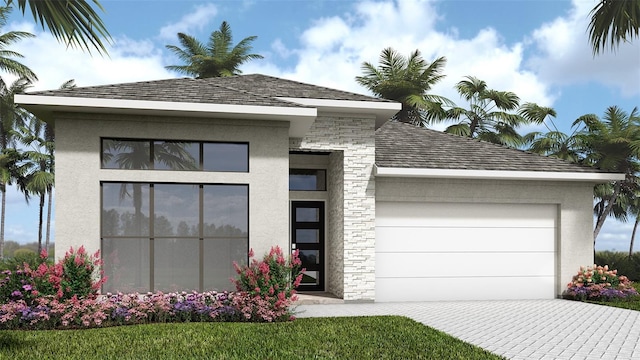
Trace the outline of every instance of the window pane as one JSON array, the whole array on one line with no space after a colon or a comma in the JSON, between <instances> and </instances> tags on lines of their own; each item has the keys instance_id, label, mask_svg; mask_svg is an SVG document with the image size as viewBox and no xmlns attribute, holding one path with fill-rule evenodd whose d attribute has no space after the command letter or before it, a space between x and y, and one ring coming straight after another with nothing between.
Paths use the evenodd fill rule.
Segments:
<instances>
[{"instance_id":1,"label":"window pane","mask_svg":"<svg viewBox=\"0 0 640 360\"><path fill-rule=\"evenodd\" d=\"M244 185L205 185L203 198L204 237L238 237L236 236L246 237L248 230L248 186Z\"/></svg>"},{"instance_id":2,"label":"window pane","mask_svg":"<svg viewBox=\"0 0 640 360\"><path fill-rule=\"evenodd\" d=\"M102 139L102 154L101 158L102 164L102 168L113 169L149 169L151 164L150 161L150 142L145 140L124 140Z\"/></svg>"},{"instance_id":3,"label":"window pane","mask_svg":"<svg viewBox=\"0 0 640 360\"><path fill-rule=\"evenodd\" d=\"M300 208L296 208L296 217L295 221L298 222L317 222L319 221L320 211L318 208L306 208L298 207Z\"/></svg>"},{"instance_id":4,"label":"window pane","mask_svg":"<svg viewBox=\"0 0 640 360\"><path fill-rule=\"evenodd\" d=\"M139 292L143 293L150 290L149 278L149 239L145 238L129 239L117 238L119 239L111 239L107 238L102 240L102 257L104 261L103 267L107 281L103 286L103 293L109 292L114 293L119 291L125 293Z\"/></svg>"},{"instance_id":5,"label":"window pane","mask_svg":"<svg viewBox=\"0 0 640 360\"><path fill-rule=\"evenodd\" d=\"M206 171L219 171L242 172L248 172L248 144L220 143L203 143L203 169Z\"/></svg>"},{"instance_id":6,"label":"window pane","mask_svg":"<svg viewBox=\"0 0 640 360\"><path fill-rule=\"evenodd\" d=\"M222 291L235 289L229 279L237 277L233 265L234 261L241 265L246 264L248 253L248 238L246 237L222 238L204 238L204 258L203 262L204 274L204 281L203 286L205 291L213 290Z\"/></svg>"},{"instance_id":7,"label":"window pane","mask_svg":"<svg viewBox=\"0 0 640 360\"><path fill-rule=\"evenodd\" d=\"M289 182L289 189L293 191L326 191L326 170L304 169L290 169Z\"/></svg>"},{"instance_id":8,"label":"window pane","mask_svg":"<svg viewBox=\"0 0 640 360\"><path fill-rule=\"evenodd\" d=\"M317 229L296 229L296 243L318 243L319 241L319 230Z\"/></svg>"},{"instance_id":9,"label":"window pane","mask_svg":"<svg viewBox=\"0 0 640 360\"><path fill-rule=\"evenodd\" d=\"M199 236L199 185L183 184L156 184L154 187L154 237L173 236L179 233L185 236L193 234L193 236Z\"/></svg>"},{"instance_id":10,"label":"window pane","mask_svg":"<svg viewBox=\"0 0 640 360\"><path fill-rule=\"evenodd\" d=\"M302 267L304 267L310 265L318 265L319 263L320 256L319 255L319 250L299 250L299 257L302 263Z\"/></svg>"},{"instance_id":11,"label":"window pane","mask_svg":"<svg viewBox=\"0 0 640 360\"><path fill-rule=\"evenodd\" d=\"M302 284L311 285L315 285L319 284L319 272L317 271L306 271L303 273L303 277L301 283Z\"/></svg>"},{"instance_id":12,"label":"window pane","mask_svg":"<svg viewBox=\"0 0 640 360\"><path fill-rule=\"evenodd\" d=\"M154 144L154 169L167 170L199 170L200 166L200 148L199 143L191 142L182 142L156 141Z\"/></svg>"},{"instance_id":13,"label":"window pane","mask_svg":"<svg viewBox=\"0 0 640 360\"><path fill-rule=\"evenodd\" d=\"M172 292L177 291L182 291L199 290L199 239L179 239L156 238L154 241L154 291Z\"/></svg>"},{"instance_id":14,"label":"window pane","mask_svg":"<svg viewBox=\"0 0 640 360\"><path fill-rule=\"evenodd\" d=\"M137 183L102 183L102 237L115 236L149 236L149 185Z\"/></svg>"}]
</instances>

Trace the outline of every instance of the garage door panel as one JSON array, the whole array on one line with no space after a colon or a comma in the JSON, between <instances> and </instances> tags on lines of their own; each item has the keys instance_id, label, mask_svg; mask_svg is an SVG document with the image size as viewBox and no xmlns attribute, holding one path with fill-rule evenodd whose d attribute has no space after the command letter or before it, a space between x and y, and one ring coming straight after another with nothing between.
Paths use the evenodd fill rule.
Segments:
<instances>
[{"instance_id":1,"label":"garage door panel","mask_svg":"<svg viewBox=\"0 0 640 360\"><path fill-rule=\"evenodd\" d=\"M376 253L376 278L450 277L529 276L554 276L555 256L553 252L507 253L423 253L415 252L413 253Z\"/></svg>"},{"instance_id":2,"label":"garage door panel","mask_svg":"<svg viewBox=\"0 0 640 360\"><path fill-rule=\"evenodd\" d=\"M390 278L376 279L376 301L382 302L397 301L419 301L484 300L538 299L550 299L555 297L554 289L555 285L553 276L547 277L494 277L469 279L464 278Z\"/></svg>"},{"instance_id":3,"label":"garage door panel","mask_svg":"<svg viewBox=\"0 0 640 360\"><path fill-rule=\"evenodd\" d=\"M461 227L484 227L488 228L499 227L542 227L551 228L555 227L555 213L556 209L555 205L535 204L476 204L444 203L394 202L379 202L376 206L376 226L418 226Z\"/></svg>"},{"instance_id":4,"label":"garage door panel","mask_svg":"<svg viewBox=\"0 0 640 360\"><path fill-rule=\"evenodd\" d=\"M488 228L453 228L431 227L376 227L376 252L447 252L463 250L471 251L554 251L555 247L554 240L555 228L531 228L523 230L522 228L504 228L500 229Z\"/></svg>"}]
</instances>

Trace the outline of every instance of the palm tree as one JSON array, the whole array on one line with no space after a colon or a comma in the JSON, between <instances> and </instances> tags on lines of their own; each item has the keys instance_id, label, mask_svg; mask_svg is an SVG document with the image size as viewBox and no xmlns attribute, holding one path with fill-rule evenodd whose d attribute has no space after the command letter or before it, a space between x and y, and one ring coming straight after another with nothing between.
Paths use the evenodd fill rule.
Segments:
<instances>
[{"instance_id":1,"label":"palm tree","mask_svg":"<svg viewBox=\"0 0 640 360\"><path fill-rule=\"evenodd\" d=\"M31 167L30 171L26 174L26 189L30 194L37 195L39 199L39 217L38 240L38 253L42 252L43 224L43 212L45 204L45 198L47 194L52 192L54 181L53 169L51 167L53 163L53 158L49 154L49 149L44 139L35 135L31 134L26 136L23 141L25 146L31 146L31 149L24 152L25 155ZM54 146L51 143L50 147Z\"/></svg>"},{"instance_id":2,"label":"palm tree","mask_svg":"<svg viewBox=\"0 0 640 360\"><path fill-rule=\"evenodd\" d=\"M258 36L251 36L245 38L232 48L232 33L229 24L224 20L219 29L212 32L206 46L193 37L183 33L178 33L177 35L183 48L173 45L166 45L166 48L173 52L178 58L184 62L184 65L174 65L166 66L167 69L198 78L205 78L237 75L243 73L239 70L239 66L250 60L264 58L260 54L250 54L252 48L251 44Z\"/></svg>"},{"instance_id":3,"label":"palm tree","mask_svg":"<svg viewBox=\"0 0 640 360\"><path fill-rule=\"evenodd\" d=\"M386 99L401 102L403 108L394 116L394 120L425 126L440 115L441 104L453 105L451 101L443 97L428 93L434 85L443 79L442 71L446 63L446 58L440 57L430 63L423 59L419 50L415 50L407 58L390 48L385 48L380 55L378 68L368 62L364 62L361 67L363 75L355 77L357 82L368 89L376 96Z\"/></svg>"},{"instance_id":4,"label":"palm tree","mask_svg":"<svg viewBox=\"0 0 640 360\"><path fill-rule=\"evenodd\" d=\"M468 109L456 106L446 110L445 115L440 121L453 120L459 122L446 128L445 132L453 134L482 140L507 146L518 147L525 143L525 139L516 131L516 127L533 122L544 122L544 113L553 110L539 107L534 104L528 104L532 108L527 111L520 110L520 113L513 113L519 109L520 98L514 93L507 91L499 91L488 88L486 82L472 76L466 76L465 79L456 84L455 88L463 99L469 102Z\"/></svg>"},{"instance_id":5,"label":"palm tree","mask_svg":"<svg viewBox=\"0 0 640 360\"><path fill-rule=\"evenodd\" d=\"M88 1L84 0L5 0L6 7L10 7L15 2L20 10L24 15L28 6L36 24L40 24L43 29L47 27L49 31L57 40L65 43L69 46L83 48L90 52L93 47L99 54L106 54L107 50L101 38L103 37L109 42L110 36L101 18L91 6L91 1L99 10L105 11L97 0Z\"/></svg>"},{"instance_id":6,"label":"palm tree","mask_svg":"<svg viewBox=\"0 0 640 360\"><path fill-rule=\"evenodd\" d=\"M50 176L40 175L38 179L34 177L34 184L31 185L30 189L44 187L47 197L47 212L46 227L45 244L44 249L49 252L51 233L51 226L52 204L53 190L55 179L55 159L54 152L55 146L54 141L55 137L53 124L43 121L32 115L28 129L30 136L24 139L27 144L36 143L39 154L36 156L41 157L41 162L39 167L39 171L50 173ZM59 88L60 90L76 88L75 81L72 79L62 84ZM41 201L41 212L44 205L44 201ZM42 182L37 185L36 182ZM39 191L34 192L39 193Z\"/></svg>"},{"instance_id":7,"label":"palm tree","mask_svg":"<svg viewBox=\"0 0 640 360\"><path fill-rule=\"evenodd\" d=\"M14 181L17 183L18 189L25 194L25 199L28 203L29 197L28 193L26 190L26 181L24 176L26 171L26 166L24 163L25 156L14 148L10 148L0 151L0 190L2 193L2 198L0 212L0 259L4 259L4 247L5 243L4 238L4 232L6 205L6 189L8 185L12 185Z\"/></svg>"},{"instance_id":8,"label":"palm tree","mask_svg":"<svg viewBox=\"0 0 640 360\"><path fill-rule=\"evenodd\" d=\"M609 184L610 190L605 192L599 197L600 209L596 214L597 218L594 233L594 246L598 235L607 217L615 215L614 206L621 206L621 201L626 194L633 194L638 188L638 179L637 174L640 169L640 164L638 160L640 156L640 114L636 107L629 114L615 106L607 108L603 120L594 115L585 115L574 121L573 126L581 125L583 126L578 135L581 137L581 150L585 155L583 163L597 167L602 169L625 174L625 179L616 181Z\"/></svg>"},{"instance_id":9,"label":"palm tree","mask_svg":"<svg viewBox=\"0 0 640 360\"><path fill-rule=\"evenodd\" d=\"M620 42L627 42L640 35L640 0L602 0L590 11L591 19L588 28L590 40L594 55L599 53L605 49L608 43L613 51L618 47Z\"/></svg>"},{"instance_id":10,"label":"palm tree","mask_svg":"<svg viewBox=\"0 0 640 360\"><path fill-rule=\"evenodd\" d=\"M555 110L528 103L522 106L518 113L530 119L538 119L534 122L545 124L544 125L548 131L544 133L540 132L535 132L529 133L524 136L525 141L530 144L528 151L542 155L554 157L575 163L581 162L581 155L579 151L581 147L581 137L577 135L577 128L574 129L570 136L559 130L552 118L556 116Z\"/></svg>"},{"instance_id":11,"label":"palm tree","mask_svg":"<svg viewBox=\"0 0 640 360\"><path fill-rule=\"evenodd\" d=\"M12 31L0 35L0 70L30 81L36 81L37 77L30 68L11 58L22 58L23 56L16 52L6 49L7 46L26 38L35 37L31 33L19 31ZM7 17L11 10L11 7L0 7L0 28L4 27L7 21Z\"/></svg>"},{"instance_id":12,"label":"palm tree","mask_svg":"<svg viewBox=\"0 0 640 360\"><path fill-rule=\"evenodd\" d=\"M635 218L630 240L629 255L630 259L632 257L634 245L635 237L640 221L640 192L636 191L633 195L633 198L629 200L628 208L628 212L631 216Z\"/></svg>"},{"instance_id":13,"label":"palm tree","mask_svg":"<svg viewBox=\"0 0 640 360\"><path fill-rule=\"evenodd\" d=\"M28 114L21 108L16 106L14 102L14 95L25 91L30 86L30 82L24 78L19 79L8 86L0 77L0 152L5 155L11 146L16 146L15 128L24 125ZM0 193L2 197L0 209L0 258L3 257L5 215L6 203L6 186L10 184L14 179L16 171L9 171L9 164L15 164L17 157L13 156L11 163L7 158L5 163L7 167L2 169L2 175L0 178Z\"/></svg>"}]
</instances>

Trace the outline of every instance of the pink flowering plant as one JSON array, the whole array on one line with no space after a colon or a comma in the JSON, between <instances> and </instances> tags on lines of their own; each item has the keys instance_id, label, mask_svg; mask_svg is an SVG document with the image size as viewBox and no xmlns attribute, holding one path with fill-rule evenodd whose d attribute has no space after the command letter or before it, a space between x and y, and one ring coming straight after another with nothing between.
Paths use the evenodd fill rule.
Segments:
<instances>
[{"instance_id":1,"label":"pink flowering plant","mask_svg":"<svg viewBox=\"0 0 640 360\"><path fill-rule=\"evenodd\" d=\"M111 294L97 295L105 279L101 270L101 261L98 253L90 255L81 247L76 250L72 249L66 253L64 258L55 264L46 261L46 252L34 263L25 263L2 273L0 284L0 329L70 329L167 322L254 321L267 322L293 319L290 306L296 298L295 290L302 278L301 262L296 251L290 259L286 259L279 247L272 248L262 261L252 260L248 266L236 266L238 279L231 279L239 291L233 292L192 292Z\"/></svg>"},{"instance_id":2,"label":"pink flowering plant","mask_svg":"<svg viewBox=\"0 0 640 360\"><path fill-rule=\"evenodd\" d=\"M617 270L610 270L607 265L603 266L593 265L593 267L580 267L579 271L568 285L564 294L566 298L577 300L610 301L614 300L627 299L633 297L638 296L638 292L632 285L632 283L626 276L618 275Z\"/></svg>"},{"instance_id":3,"label":"pink flowering plant","mask_svg":"<svg viewBox=\"0 0 640 360\"><path fill-rule=\"evenodd\" d=\"M254 258L253 250L249 251L250 263L244 266L233 263L239 277L233 281L237 290L233 298L233 304L243 315L247 321L263 321L268 322L288 320L292 319L293 315L290 308L297 297L295 290L302 280L304 269L301 269L301 263L298 250L294 251L288 260L278 246L271 248L270 252L260 261Z\"/></svg>"}]
</instances>

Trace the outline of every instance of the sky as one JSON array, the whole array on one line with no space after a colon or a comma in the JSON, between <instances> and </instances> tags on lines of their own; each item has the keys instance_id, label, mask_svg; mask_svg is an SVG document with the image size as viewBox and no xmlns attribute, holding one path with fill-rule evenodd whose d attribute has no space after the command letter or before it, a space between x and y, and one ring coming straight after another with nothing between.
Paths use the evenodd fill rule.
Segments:
<instances>
[{"instance_id":1,"label":"sky","mask_svg":"<svg viewBox=\"0 0 640 360\"><path fill-rule=\"evenodd\" d=\"M377 65L380 52L389 46L406 56L417 48L428 62L442 56L448 60L444 69L445 78L433 87L432 93L447 97L460 105L465 104L454 91L454 85L468 75L482 79L493 89L514 92L524 101L554 108L559 115L553 121L561 131L570 132L572 122L583 114L603 115L608 106L617 106L628 112L640 105L640 41L623 44L616 50L593 57L587 34L588 14L598 1L592 0L444 0L437 1L399 0L246 0L206 1L182 0L101 0L105 12L99 12L113 38L106 56L66 47L33 23L32 18L14 10L2 31L22 30L37 36L9 47L25 57L21 60L40 77L31 90L55 89L71 78L83 86L172 78L185 76L166 70L165 66L182 64L164 46L178 44L177 32L187 33L206 43L209 35L225 20L231 25L235 43L248 36L259 36L253 43L253 52L265 56L240 67L244 74L260 73L360 93L369 93L353 79L361 73L361 65L365 60ZM37 241L38 209L36 198L27 206L22 195L13 189L8 190L5 238L23 243ZM621 223L608 219L597 242L597 250L628 250L632 223ZM544 130L541 126L532 126L521 131ZM8 82L12 77L1 74Z\"/></svg>"}]
</instances>

